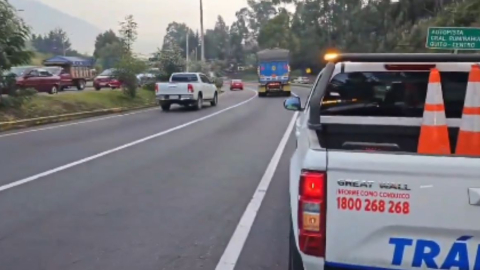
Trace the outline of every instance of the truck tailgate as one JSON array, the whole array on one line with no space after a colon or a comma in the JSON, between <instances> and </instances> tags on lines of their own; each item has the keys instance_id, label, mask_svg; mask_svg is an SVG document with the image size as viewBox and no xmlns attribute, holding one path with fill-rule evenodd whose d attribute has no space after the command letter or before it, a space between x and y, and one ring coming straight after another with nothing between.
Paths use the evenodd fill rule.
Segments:
<instances>
[{"instance_id":1,"label":"truck tailgate","mask_svg":"<svg viewBox=\"0 0 480 270\"><path fill-rule=\"evenodd\" d=\"M332 266L343 267L358 267L362 269L480 269L480 159L474 158L393 154L389 153L333 151L328 150L327 187L327 223L326 262Z\"/></svg>"},{"instance_id":2,"label":"truck tailgate","mask_svg":"<svg viewBox=\"0 0 480 270\"><path fill-rule=\"evenodd\" d=\"M188 92L188 88L186 83L158 83L158 87L159 91L158 90L157 95L171 95L188 94L192 94Z\"/></svg>"}]
</instances>

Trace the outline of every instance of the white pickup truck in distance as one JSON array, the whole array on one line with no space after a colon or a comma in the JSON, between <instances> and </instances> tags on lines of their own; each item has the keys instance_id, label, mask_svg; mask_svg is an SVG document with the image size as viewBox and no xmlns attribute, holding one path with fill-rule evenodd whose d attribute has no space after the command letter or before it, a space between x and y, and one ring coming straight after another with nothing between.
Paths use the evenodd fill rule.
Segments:
<instances>
[{"instance_id":1,"label":"white pickup truck in distance","mask_svg":"<svg viewBox=\"0 0 480 270\"><path fill-rule=\"evenodd\" d=\"M178 104L184 106L192 106L198 110L202 108L205 101L209 101L212 106L216 106L218 103L218 92L214 83L210 81L208 77L201 73L173 73L170 78L168 83L156 83L155 86L156 98L163 111L169 111L172 104Z\"/></svg>"},{"instance_id":2,"label":"white pickup truck in distance","mask_svg":"<svg viewBox=\"0 0 480 270\"><path fill-rule=\"evenodd\" d=\"M283 103L286 109L298 112L295 132L297 145L290 162L289 184L291 219L289 270L396 269L455 269L480 270L480 118L480 55L470 54L340 54L327 56L328 63L319 75L303 108L299 97L291 97Z\"/></svg>"}]
</instances>

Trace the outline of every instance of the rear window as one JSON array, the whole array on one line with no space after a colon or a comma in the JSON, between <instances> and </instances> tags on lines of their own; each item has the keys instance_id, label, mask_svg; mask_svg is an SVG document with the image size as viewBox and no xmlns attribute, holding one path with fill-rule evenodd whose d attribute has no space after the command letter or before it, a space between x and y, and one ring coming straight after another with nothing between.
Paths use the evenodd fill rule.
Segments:
<instances>
[{"instance_id":1,"label":"rear window","mask_svg":"<svg viewBox=\"0 0 480 270\"><path fill-rule=\"evenodd\" d=\"M197 75L195 74L175 74L177 75L172 75L171 80L171 82L197 82L198 80Z\"/></svg>"},{"instance_id":2,"label":"rear window","mask_svg":"<svg viewBox=\"0 0 480 270\"><path fill-rule=\"evenodd\" d=\"M352 73L344 73L336 75L331 81L322 102L321 115L362 116L389 117L422 117L423 113L429 76L429 72L354 72ZM445 106L445 110L447 118L461 118L468 79L468 73L464 72L441 72L442 87Z\"/></svg>"}]
</instances>

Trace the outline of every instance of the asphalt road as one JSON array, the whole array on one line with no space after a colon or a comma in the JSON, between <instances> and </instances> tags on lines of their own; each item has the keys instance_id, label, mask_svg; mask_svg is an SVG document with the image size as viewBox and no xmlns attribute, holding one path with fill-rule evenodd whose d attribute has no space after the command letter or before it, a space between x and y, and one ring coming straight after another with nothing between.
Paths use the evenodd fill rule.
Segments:
<instances>
[{"instance_id":1,"label":"asphalt road","mask_svg":"<svg viewBox=\"0 0 480 270\"><path fill-rule=\"evenodd\" d=\"M287 129L292 126L293 113L283 109L283 97L258 98L253 90L227 92L221 96L217 107L206 106L202 111L191 111L178 108L166 113L157 108L153 109L34 128L0 134L0 148L4 154L0 155L0 268L11 270L85 270L242 269L287 269L289 216L288 195L288 163L295 144ZM308 93L307 88L294 88L295 92L305 100ZM251 227L248 222L238 223L252 217L252 212L255 218ZM247 238L244 228L250 228ZM243 233L247 241L239 240ZM270 184L258 187L259 183ZM255 204L260 205L257 213ZM287 143L282 154L285 139Z\"/></svg>"}]
</instances>

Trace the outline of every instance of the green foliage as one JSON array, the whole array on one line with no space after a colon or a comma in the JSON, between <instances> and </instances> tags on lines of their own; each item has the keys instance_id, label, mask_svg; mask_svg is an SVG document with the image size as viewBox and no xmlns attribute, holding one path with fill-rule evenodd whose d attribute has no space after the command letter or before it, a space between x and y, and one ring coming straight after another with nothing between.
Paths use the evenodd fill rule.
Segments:
<instances>
[{"instance_id":1,"label":"green foliage","mask_svg":"<svg viewBox=\"0 0 480 270\"><path fill-rule=\"evenodd\" d=\"M157 52L157 56L158 60L154 65L159 68L161 72L159 79L163 81L165 78L169 78L172 73L184 71L185 67L185 60L182 56L180 47L176 43L172 43L167 47Z\"/></svg>"},{"instance_id":2,"label":"green foliage","mask_svg":"<svg viewBox=\"0 0 480 270\"><path fill-rule=\"evenodd\" d=\"M119 42L115 42L111 43L107 43L97 51L97 54L99 58L97 62L103 69L108 69L114 67L121 58L123 54L123 49L124 49L123 45Z\"/></svg>"},{"instance_id":3,"label":"green foliage","mask_svg":"<svg viewBox=\"0 0 480 270\"><path fill-rule=\"evenodd\" d=\"M219 91L223 86L224 82L222 78L218 77L214 77L216 78L213 78L215 86L216 86Z\"/></svg>"},{"instance_id":4,"label":"green foliage","mask_svg":"<svg viewBox=\"0 0 480 270\"><path fill-rule=\"evenodd\" d=\"M84 55L73 49L67 33L61 28L57 28L52 30L46 34L42 35L37 35L33 34L31 37L31 44L36 51L45 54L57 55L76 56L84 56Z\"/></svg>"},{"instance_id":5,"label":"green foliage","mask_svg":"<svg viewBox=\"0 0 480 270\"><path fill-rule=\"evenodd\" d=\"M120 43L121 42L119 38L115 33L113 30L109 30L102 33L100 34L96 37L94 54L92 55L96 58L100 58L102 56L101 51L106 47L112 44Z\"/></svg>"},{"instance_id":6,"label":"green foliage","mask_svg":"<svg viewBox=\"0 0 480 270\"><path fill-rule=\"evenodd\" d=\"M121 22L120 25L121 27L119 33L120 31L121 40L124 47L124 53L127 54L132 54L132 47L138 36L137 30L138 26L138 25L134 20L133 15L127 15L129 16L125 17L125 21Z\"/></svg>"},{"instance_id":7,"label":"green foliage","mask_svg":"<svg viewBox=\"0 0 480 270\"><path fill-rule=\"evenodd\" d=\"M119 79L118 80L122 82L122 89L125 95L131 98L135 98L138 85L137 79L136 75L143 72L147 69L145 62L139 60L132 56L126 55L116 64L115 76Z\"/></svg>"},{"instance_id":8,"label":"green foliage","mask_svg":"<svg viewBox=\"0 0 480 270\"><path fill-rule=\"evenodd\" d=\"M125 18L125 21L120 23L121 28L120 32L122 44L123 54L122 58L116 63L115 68L116 68L115 75L122 84L122 89L125 95L133 99L136 97L137 89L138 84L136 75L146 70L147 66L145 62L138 59L133 56L132 51L132 47L137 37L137 23L133 20L133 16L130 15ZM113 43L117 44L118 47L118 43Z\"/></svg>"},{"instance_id":9,"label":"green foliage","mask_svg":"<svg viewBox=\"0 0 480 270\"><path fill-rule=\"evenodd\" d=\"M0 0L0 53L0 74L14 66L18 65L27 64L30 60L32 53L26 50L26 47L29 34L29 29L22 19L16 15L16 9L6 1Z\"/></svg>"}]
</instances>

